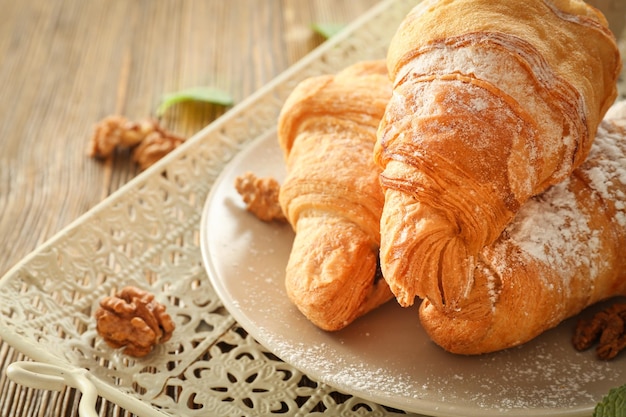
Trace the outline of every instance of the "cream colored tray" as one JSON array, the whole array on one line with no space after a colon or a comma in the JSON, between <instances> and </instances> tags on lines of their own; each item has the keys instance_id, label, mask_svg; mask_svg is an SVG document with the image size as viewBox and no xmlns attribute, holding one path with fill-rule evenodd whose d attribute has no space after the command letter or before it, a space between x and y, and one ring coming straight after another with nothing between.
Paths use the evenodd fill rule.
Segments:
<instances>
[{"instance_id":1,"label":"cream colored tray","mask_svg":"<svg viewBox=\"0 0 626 417\"><path fill-rule=\"evenodd\" d=\"M285 415L320 413L335 416L361 415L368 409L373 415L396 414L393 410L344 393L312 379L280 360L246 333L226 310L208 280L201 259L199 226L203 206L214 182L228 161L255 138L273 129L282 104L297 83L309 76L337 71L358 60L384 57L390 37L415 0L400 0L383 2L306 57L279 77L193 137L182 146L91 210L13 267L0 281L0 337L34 361L11 364L8 374L16 382L43 389L60 389L67 384L83 392L80 410L82 416L93 416L97 396L101 396L140 416L264 416L275 413ZM149 290L166 305L177 325L173 338L148 357L140 360L130 359L107 347L96 334L93 312L102 297L130 283Z\"/></svg>"}]
</instances>

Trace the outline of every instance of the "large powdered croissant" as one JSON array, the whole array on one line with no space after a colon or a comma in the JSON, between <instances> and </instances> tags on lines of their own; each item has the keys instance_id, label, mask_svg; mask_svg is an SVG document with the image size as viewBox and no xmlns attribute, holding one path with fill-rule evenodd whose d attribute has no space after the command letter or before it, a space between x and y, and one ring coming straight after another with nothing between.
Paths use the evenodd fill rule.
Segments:
<instances>
[{"instance_id":1,"label":"large powdered croissant","mask_svg":"<svg viewBox=\"0 0 626 417\"><path fill-rule=\"evenodd\" d=\"M494 244L483 249L477 259L474 277L476 282L468 297L470 301L458 312L444 312L426 299L420 307L420 317L424 328L435 342L451 352L463 354L475 354L494 351L524 343L595 302L617 295L626 295L626 191L626 111L614 123L609 115L601 125L587 161L563 182L550 188L544 193L528 201ZM622 109L626 109L626 102L621 102Z\"/></svg>"},{"instance_id":2,"label":"large powdered croissant","mask_svg":"<svg viewBox=\"0 0 626 417\"><path fill-rule=\"evenodd\" d=\"M390 45L387 62L393 85L393 95L381 123L375 153L376 162L384 169L381 180L385 193L385 203L381 221L381 265L383 274L401 305L411 305L416 297L428 298L435 307L452 311L463 307L475 283L474 273L479 251L496 239L528 198L565 179L587 156L599 123L616 96L616 82L621 63L615 40L601 13L579 0L441 0L421 2L403 21Z\"/></svg>"},{"instance_id":3,"label":"large powdered croissant","mask_svg":"<svg viewBox=\"0 0 626 417\"><path fill-rule=\"evenodd\" d=\"M283 211L296 233L286 272L286 290L292 302L315 324L324 330L338 330L358 317L394 297L377 268L380 237L379 223L383 202L382 192L378 179L380 171L373 162L372 153L378 125L391 94L391 87L384 61L358 63L337 74L311 78L299 84L291 94L282 109L278 124L278 137L287 163L287 176L280 190L279 201Z\"/></svg>"}]
</instances>

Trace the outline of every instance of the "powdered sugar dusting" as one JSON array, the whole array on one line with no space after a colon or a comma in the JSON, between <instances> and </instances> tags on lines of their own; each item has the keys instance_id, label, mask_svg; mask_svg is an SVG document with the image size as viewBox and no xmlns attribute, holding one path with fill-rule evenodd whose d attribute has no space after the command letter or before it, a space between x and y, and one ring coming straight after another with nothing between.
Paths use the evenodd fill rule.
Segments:
<instances>
[{"instance_id":1,"label":"powdered sugar dusting","mask_svg":"<svg viewBox=\"0 0 626 417\"><path fill-rule=\"evenodd\" d=\"M523 206L513 222L506 228L505 235L531 258L562 272L559 276L563 279L562 288L568 289L568 280L582 267L589 271L590 279L594 280L600 264L602 244L599 230L593 230L588 223L589 215L580 207L572 188L572 177L552 187L543 194L532 199ZM611 133L606 129L611 126L604 122L599 131L587 160L576 172L576 176L583 178L591 191L600 197L607 215L612 215L617 227L623 231L626 227L626 162L625 152L626 144L619 133ZM505 266L504 253L500 253L500 261L497 256L492 261L500 268Z\"/></svg>"},{"instance_id":2,"label":"powdered sugar dusting","mask_svg":"<svg viewBox=\"0 0 626 417\"><path fill-rule=\"evenodd\" d=\"M455 42L453 37L447 41L426 46L415 58L406 64L396 78L396 83L401 83L408 78L430 82L433 75L444 76L451 74L458 74L496 86L501 92L503 97L511 97L515 102L523 103L524 108L542 133L542 157L562 159L562 163L555 172L549 174L556 179L565 178L571 171L571 158L579 144L576 137L565 131L579 132L580 126L563 128L563 113L568 110L556 107L554 101L544 92L559 89L572 95L571 102L577 102L576 109L581 119L585 111L583 102L578 100L575 93L565 88L565 84L534 51L532 47L514 36L503 36L499 34L481 33L473 38L469 35L459 36ZM520 199L525 200L533 191L534 185L542 182L546 178L536 178L541 173L534 169L533 163L528 163L528 174L511 179L519 189ZM472 100L470 104L477 114L486 108L487 103L480 100ZM530 142L523 145L530 159L536 157L538 149Z\"/></svg>"},{"instance_id":3,"label":"powdered sugar dusting","mask_svg":"<svg viewBox=\"0 0 626 417\"><path fill-rule=\"evenodd\" d=\"M625 131L619 130L608 121L604 121L599 128L599 133L592 147L588 158L582 169L589 181L590 185L607 203L611 203L615 210L615 218L620 227L626 227L626 146L624 138Z\"/></svg>"},{"instance_id":4,"label":"powdered sugar dusting","mask_svg":"<svg viewBox=\"0 0 626 417\"><path fill-rule=\"evenodd\" d=\"M294 343L287 342L283 339L276 339L273 334L263 334L263 337L269 339L269 344L275 347L282 359L289 363L294 364L320 380L340 389L350 392L356 391L366 393L384 390L387 395L402 398L419 398L423 396L422 390L416 388L409 377L391 371L383 367L373 367L366 363L362 362L348 354L338 352L337 346L333 343L323 343L316 344ZM334 358L330 362L328 358Z\"/></svg>"},{"instance_id":5,"label":"powdered sugar dusting","mask_svg":"<svg viewBox=\"0 0 626 417\"><path fill-rule=\"evenodd\" d=\"M598 257L601 246L596 232L590 229L587 217L578 205L576 198L569 188L570 180L564 182L551 188L541 196L531 200L522 207L515 220L507 229L506 233L512 241L530 257L562 272L559 276L564 280L560 285L564 290L569 287L569 281L584 262L588 268L595 263L588 261ZM586 237L583 244L581 237ZM546 281L546 286L552 285Z\"/></svg>"},{"instance_id":6,"label":"powdered sugar dusting","mask_svg":"<svg viewBox=\"0 0 626 417\"><path fill-rule=\"evenodd\" d=\"M500 414L515 415L527 415L530 411L541 414L557 410L574 409L575 405L583 403L593 404L598 401L598 395L590 390L594 385L609 381L616 370L614 364L600 361L593 363L587 361L584 354L574 353L577 358L572 358L572 350L568 343L562 343L562 336L553 334L528 345L493 354L476 357L467 357L448 354L431 345L425 352L419 353L420 345L416 345L417 355L411 359L413 363L402 371L394 366L379 366L386 361L384 351L389 354L389 360L393 361L397 352L392 343L386 350L381 350L378 365L359 358L360 352L337 342L341 337L324 342L312 344L288 341L271 334L263 334L282 359L296 366L318 380L345 392L376 396L377 401L390 406L417 412L439 411L447 415L479 416Z\"/></svg>"}]
</instances>

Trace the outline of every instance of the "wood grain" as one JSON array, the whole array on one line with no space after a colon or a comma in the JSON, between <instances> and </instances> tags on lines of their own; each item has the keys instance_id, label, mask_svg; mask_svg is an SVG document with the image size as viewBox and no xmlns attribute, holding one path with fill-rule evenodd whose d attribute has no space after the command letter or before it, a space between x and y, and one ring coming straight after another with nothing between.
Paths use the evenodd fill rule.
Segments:
<instances>
[{"instance_id":1,"label":"wood grain","mask_svg":"<svg viewBox=\"0 0 626 417\"><path fill-rule=\"evenodd\" d=\"M237 103L261 87L324 41L310 29L312 23L349 23L375 4L377 0L88 0L0 0L2 19L0 26L0 214L0 277L37 247L137 175L139 170L125 149L104 161L95 160L85 155L94 124L107 115L118 114L137 120L153 115L163 94L194 86L212 86L229 92ZM77 416L78 394L72 389L56 392L28 389L13 383L4 376L7 364L25 357L3 342L0 346L0 415L7 417ZM224 113L226 109L211 105L182 104L171 109L162 119L166 127L185 136L191 135ZM103 400L98 404L101 416L124 416L127 412Z\"/></svg>"}]
</instances>

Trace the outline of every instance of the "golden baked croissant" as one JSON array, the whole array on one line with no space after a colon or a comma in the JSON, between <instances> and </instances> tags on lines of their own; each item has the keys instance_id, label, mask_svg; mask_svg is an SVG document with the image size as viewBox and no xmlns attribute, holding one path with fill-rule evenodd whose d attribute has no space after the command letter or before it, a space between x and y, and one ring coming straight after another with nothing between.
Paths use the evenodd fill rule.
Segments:
<instances>
[{"instance_id":1,"label":"golden baked croissant","mask_svg":"<svg viewBox=\"0 0 626 417\"><path fill-rule=\"evenodd\" d=\"M380 126L374 157L383 170L381 177L385 198L381 224L381 247L380 260L383 274L401 305L410 306L416 297L427 298L437 307L452 310L461 309L475 283L473 275L479 251L495 240L528 198L565 179L586 157L601 119L616 97L616 82L621 63L615 40L600 12L578 0L443 0L422 2L407 15L391 42L387 58L388 69L393 83L393 94Z\"/></svg>"},{"instance_id":2,"label":"golden baked croissant","mask_svg":"<svg viewBox=\"0 0 626 417\"><path fill-rule=\"evenodd\" d=\"M368 61L355 64L336 75L327 75L310 78L299 84L290 95L282 108L278 123L278 138L287 164L287 176L280 189L279 203L296 234L286 270L286 290L292 302L317 326L326 330L339 330L358 317L394 297L378 269L378 250L380 242L379 222L383 203L383 197L378 178L380 171L373 162L372 153L378 125L391 94L391 86L384 61Z\"/></svg>"},{"instance_id":3,"label":"golden baked croissant","mask_svg":"<svg viewBox=\"0 0 626 417\"><path fill-rule=\"evenodd\" d=\"M524 343L595 302L619 295L626 295L626 192L626 112L620 118L621 128L607 117L600 127L587 161L566 180L527 202L495 243L483 249L477 258L475 270L475 284L469 294L469 302L459 311L445 312L425 299L420 307L420 318L424 328L435 342L452 353L473 354L495 351ZM619 104L626 110L626 101Z\"/></svg>"}]
</instances>

